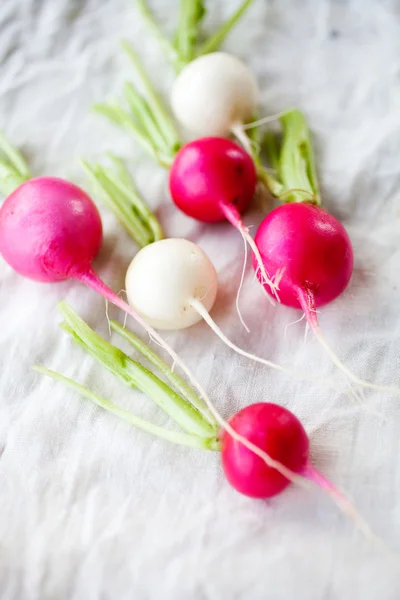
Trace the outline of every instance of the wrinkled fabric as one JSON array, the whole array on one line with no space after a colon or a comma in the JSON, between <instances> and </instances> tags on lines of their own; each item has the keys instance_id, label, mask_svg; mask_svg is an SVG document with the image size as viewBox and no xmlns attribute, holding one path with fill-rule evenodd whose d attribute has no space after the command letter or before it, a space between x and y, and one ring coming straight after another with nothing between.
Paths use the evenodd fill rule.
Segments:
<instances>
[{"instance_id":1,"label":"wrinkled fabric","mask_svg":"<svg viewBox=\"0 0 400 600\"><path fill-rule=\"evenodd\" d=\"M45 286L22 278L0 261L0 399L0 595L3 600L206 600L398 600L400 592L399 561L378 543L366 539L326 494L290 486L283 494L265 503L239 496L224 480L218 454L177 447L137 431L55 382L32 373L32 364L39 363L73 377L112 401L161 425L170 426L167 418L144 395L124 387L70 341L58 326L57 300L66 299L101 335L109 336L103 299L74 281ZM250 403L264 400L280 402L299 416L310 435L313 461L348 497L390 551L400 553L399 397L365 390L363 402L348 396L348 385L306 329L299 310L270 306L256 281L249 263L239 303L250 334L241 325L234 305L244 257L241 237L229 224L201 225L178 213L168 197L166 172L152 163L128 136L89 111L93 102L119 96L123 82L135 77L118 44L121 37L130 40L140 53L151 76L167 97L173 76L156 43L143 27L133 2L122 0L2 0L0 8L0 126L29 159L33 173L63 176L87 186L78 158L100 159L110 150L127 158L141 192L160 217L168 236L188 237L206 250L219 272L220 291L212 315L226 334L241 347L301 372L331 379L329 384L311 383L288 377L231 353L205 324L165 336L195 372L224 417ZM324 206L344 223L354 244L355 268L351 284L341 298L320 310L319 317L326 338L347 366L361 377L380 383L399 383L400 323L400 4L392 0L280 0L257 0L224 47L247 61L260 82L263 115L299 105L308 115L314 138ZM125 268L138 249L112 215L103 209L105 241L95 267L115 291L123 289ZM171 32L177 15L174 2L154 0L151 4L166 30ZM205 28L211 32L237 3L220 0L211 4ZM256 205L244 218L253 234L263 215ZM122 313L110 306L109 316L123 320ZM133 322L128 325L148 339ZM114 343L129 349L113 335Z\"/></svg>"}]
</instances>

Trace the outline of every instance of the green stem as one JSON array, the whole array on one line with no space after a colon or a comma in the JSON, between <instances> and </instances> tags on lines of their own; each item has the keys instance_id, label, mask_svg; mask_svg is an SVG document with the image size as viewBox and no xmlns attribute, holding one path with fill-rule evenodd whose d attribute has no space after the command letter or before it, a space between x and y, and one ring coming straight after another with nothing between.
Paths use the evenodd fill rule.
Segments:
<instances>
[{"instance_id":1,"label":"green stem","mask_svg":"<svg viewBox=\"0 0 400 600\"><path fill-rule=\"evenodd\" d=\"M280 168L279 161L279 156L280 152L279 145L279 141L276 134L270 131L266 131L264 135L263 144L263 149L265 149L269 162L272 168L278 173Z\"/></svg>"},{"instance_id":2,"label":"green stem","mask_svg":"<svg viewBox=\"0 0 400 600\"><path fill-rule=\"evenodd\" d=\"M161 155L148 138L148 137L130 115L125 111L120 106L108 103L96 103L91 109L105 117L115 125L131 133L139 145L141 145L144 150L153 157L153 159L161 165L168 168L172 162L171 157Z\"/></svg>"},{"instance_id":3,"label":"green stem","mask_svg":"<svg viewBox=\"0 0 400 600\"><path fill-rule=\"evenodd\" d=\"M147 26L159 43L163 51L176 70L179 71L183 66L178 52L172 43L163 33L161 29L155 20L147 4L146 0L136 0L136 3Z\"/></svg>"},{"instance_id":4,"label":"green stem","mask_svg":"<svg viewBox=\"0 0 400 600\"><path fill-rule=\"evenodd\" d=\"M285 201L290 202L311 202L319 206L321 205L321 201L316 172L314 155L308 126L305 117L301 111L295 109L287 112L280 119L282 125L283 131L282 143L279 156L279 167L278 172L279 178L283 185L283 189L281 193L285 194Z\"/></svg>"},{"instance_id":5,"label":"green stem","mask_svg":"<svg viewBox=\"0 0 400 600\"><path fill-rule=\"evenodd\" d=\"M182 64L186 65L194 59L196 55L196 50L199 33L199 27L205 15L205 8L203 0L181 0L180 5L180 16L178 28L176 34L176 40L175 44L180 56Z\"/></svg>"},{"instance_id":6,"label":"green stem","mask_svg":"<svg viewBox=\"0 0 400 600\"><path fill-rule=\"evenodd\" d=\"M0 132L0 150L6 158L0 158L0 189L1 193L7 196L11 193L25 181L31 178L31 176L29 168L21 153L8 141L4 134Z\"/></svg>"},{"instance_id":7,"label":"green stem","mask_svg":"<svg viewBox=\"0 0 400 600\"><path fill-rule=\"evenodd\" d=\"M144 222L151 233L152 242L158 241L164 238L164 233L160 223L148 206L141 197L134 183L133 179L125 167L122 160L111 153L107 153L114 166L116 177L114 177L114 183L119 190L121 194L126 195L134 206L136 211L140 214L142 221Z\"/></svg>"},{"instance_id":8,"label":"green stem","mask_svg":"<svg viewBox=\"0 0 400 600\"><path fill-rule=\"evenodd\" d=\"M182 378L177 373L173 372L168 364L164 361L153 351L137 336L114 320L110 320L110 324L111 328L125 339L160 371L179 392L184 397L202 414L205 419L215 426L217 426L217 422L204 402Z\"/></svg>"},{"instance_id":9,"label":"green stem","mask_svg":"<svg viewBox=\"0 0 400 600\"><path fill-rule=\"evenodd\" d=\"M167 143L159 129L152 112L147 102L135 89L131 83L126 83L124 87L124 96L130 110L136 119L140 124L154 147L158 148L167 152L169 149Z\"/></svg>"},{"instance_id":10,"label":"green stem","mask_svg":"<svg viewBox=\"0 0 400 600\"><path fill-rule=\"evenodd\" d=\"M221 45L229 33L246 11L252 4L253 0L245 0L226 22L211 36L200 46L197 54L198 56L218 50Z\"/></svg>"},{"instance_id":11,"label":"green stem","mask_svg":"<svg viewBox=\"0 0 400 600\"><path fill-rule=\"evenodd\" d=\"M122 419L131 425L160 438L178 444L190 447L208 450L219 450L219 442L214 438L203 438L196 436L167 430L137 416L121 408L71 379L53 371L37 365L33 367L35 371L50 377L65 384L98 406Z\"/></svg>"},{"instance_id":12,"label":"green stem","mask_svg":"<svg viewBox=\"0 0 400 600\"><path fill-rule=\"evenodd\" d=\"M129 357L119 349L108 343L91 329L73 310L66 302L60 302L58 306L61 313L65 320L63 327L74 339L79 341L80 345L84 344L86 351L129 387L135 386L147 395L183 429L189 433L205 437L214 436L216 429L201 416L201 414L151 372Z\"/></svg>"},{"instance_id":13,"label":"green stem","mask_svg":"<svg viewBox=\"0 0 400 600\"><path fill-rule=\"evenodd\" d=\"M109 156L113 164L114 169L103 167L99 164L91 165L85 161L80 161L92 184L95 192L99 195L104 203L115 215L138 245L142 247L159 240L163 238L162 228L155 216L140 196L133 180L120 159L110 154Z\"/></svg>"},{"instance_id":14,"label":"green stem","mask_svg":"<svg viewBox=\"0 0 400 600\"><path fill-rule=\"evenodd\" d=\"M273 196L278 197L282 194L283 190L283 185L275 178L259 163L257 166L257 173L259 181L264 184L266 188L270 191Z\"/></svg>"},{"instance_id":15,"label":"green stem","mask_svg":"<svg viewBox=\"0 0 400 600\"><path fill-rule=\"evenodd\" d=\"M180 147L180 141L172 120L162 100L154 88L137 54L128 42L124 41L121 44L123 49L127 54L131 61L135 69L144 89L146 98L150 108L157 123L160 131L164 137L169 148L175 151Z\"/></svg>"},{"instance_id":16,"label":"green stem","mask_svg":"<svg viewBox=\"0 0 400 600\"><path fill-rule=\"evenodd\" d=\"M85 171L93 188L93 193L101 199L101 200L117 218L132 238L137 244L141 248L147 245L152 241L148 231L136 214L133 207L123 203L117 193L105 169L99 165L90 165L85 161L80 162Z\"/></svg>"}]
</instances>

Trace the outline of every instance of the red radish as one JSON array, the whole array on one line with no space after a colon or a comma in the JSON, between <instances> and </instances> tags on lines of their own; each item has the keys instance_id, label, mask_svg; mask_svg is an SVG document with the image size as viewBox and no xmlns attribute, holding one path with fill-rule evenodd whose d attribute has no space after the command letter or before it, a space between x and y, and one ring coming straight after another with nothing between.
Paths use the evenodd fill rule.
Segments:
<instances>
[{"instance_id":1,"label":"red radish","mask_svg":"<svg viewBox=\"0 0 400 600\"><path fill-rule=\"evenodd\" d=\"M18 186L6 199L0 209L0 252L8 264L16 271L22 275L41 282L56 282L72 278L79 280L128 313L136 320L153 336L160 337L123 300L104 284L92 268L92 263L102 245L102 224L97 208L89 196L81 189L68 181L51 177L39 177L27 181Z\"/></svg>"},{"instance_id":2,"label":"red radish","mask_svg":"<svg viewBox=\"0 0 400 600\"><path fill-rule=\"evenodd\" d=\"M280 206L267 215L259 227L255 239L258 248L267 271L274 272L280 269L283 274L281 279L279 296L281 303L292 307L303 308L308 318L315 317L315 308L330 302L340 295L349 283L353 268L353 249L348 235L342 224L334 217L321 208L303 203L292 203ZM254 267L258 270L258 263L253 256Z\"/></svg>"},{"instance_id":3,"label":"red radish","mask_svg":"<svg viewBox=\"0 0 400 600\"><path fill-rule=\"evenodd\" d=\"M369 526L345 496L309 462L309 439L299 419L288 409L273 403L257 403L246 407L229 419L220 435L221 441L221 456L224 473L230 484L240 493L253 498L267 499L279 494L292 482L306 488L310 481L330 495L343 512L352 519L366 537L381 542L373 533Z\"/></svg>"},{"instance_id":4,"label":"red radish","mask_svg":"<svg viewBox=\"0 0 400 600\"><path fill-rule=\"evenodd\" d=\"M400 395L400 388L378 385L359 379L341 362L325 340L318 323L316 309L336 299L346 288L350 280L353 268L353 249L347 232L339 221L320 207L320 198L310 137L306 120L300 111L292 110L282 116L283 136L279 152L273 138L269 138L270 157L280 180L282 195L290 203L277 208L267 215L259 227L255 239L266 271L280 273L279 301L286 305L302 309L316 337L333 361L351 381L362 387L385 391ZM253 265L258 273L259 257L253 255ZM259 279L267 292L271 292L258 274Z\"/></svg>"},{"instance_id":5,"label":"red radish","mask_svg":"<svg viewBox=\"0 0 400 600\"><path fill-rule=\"evenodd\" d=\"M309 441L306 433L301 423L294 414L285 408L276 404L268 403L258 403L245 407L227 421L234 430L295 473L302 473L308 461L309 451ZM221 435L221 454L223 470L230 484L238 491L245 495L256 498L268 498L278 494L288 486L290 481L275 469L267 465L262 459L233 439L228 432L223 431Z\"/></svg>"},{"instance_id":6,"label":"red radish","mask_svg":"<svg viewBox=\"0 0 400 600\"><path fill-rule=\"evenodd\" d=\"M241 213L247 209L254 195L257 182L257 175L253 161L247 152L241 147L228 139L215 137L208 137L195 140L186 145L178 152L170 170L169 181L170 190L173 201L185 214L203 222L218 222L226 219L238 230L250 246L259 264L262 277L267 284L276 293L277 286L270 279L268 272L264 267L257 247L241 219Z\"/></svg>"}]
</instances>

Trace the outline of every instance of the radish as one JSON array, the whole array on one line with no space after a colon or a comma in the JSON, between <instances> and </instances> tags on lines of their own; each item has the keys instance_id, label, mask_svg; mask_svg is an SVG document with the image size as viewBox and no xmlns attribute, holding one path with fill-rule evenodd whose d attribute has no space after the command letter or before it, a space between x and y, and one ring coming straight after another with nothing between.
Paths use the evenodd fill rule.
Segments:
<instances>
[{"instance_id":1,"label":"radish","mask_svg":"<svg viewBox=\"0 0 400 600\"><path fill-rule=\"evenodd\" d=\"M308 465L309 453L309 439L300 421L287 409L274 403L257 403L244 408L228 420L232 428L294 473L303 473ZM256 455L236 442L227 431L222 431L221 436L221 452L222 466L226 477L229 482L236 490L245 495L256 498L267 498L277 495L289 485L290 481L276 469L268 465Z\"/></svg>"},{"instance_id":2,"label":"radish","mask_svg":"<svg viewBox=\"0 0 400 600\"><path fill-rule=\"evenodd\" d=\"M169 187L173 201L185 214L203 222L218 222L226 219L239 231L244 239L249 245L257 259L263 279L275 294L279 284L272 280L264 266L258 249L246 226L242 222L241 215L248 207L255 193L257 178L255 167L253 161L247 152L235 143L227 139L218 137L208 137L196 140L187 144L178 152L170 170L169 179Z\"/></svg>"},{"instance_id":3,"label":"radish","mask_svg":"<svg viewBox=\"0 0 400 600\"><path fill-rule=\"evenodd\" d=\"M251 72L244 63L232 55L222 52L214 52L200 57L194 60L185 67L178 76L173 85L171 96L171 108L176 119L187 132L193 137L216 136L228 136L233 133L248 149L249 141L242 126L254 117L259 100L259 92L256 80Z\"/></svg>"},{"instance_id":4,"label":"radish","mask_svg":"<svg viewBox=\"0 0 400 600\"><path fill-rule=\"evenodd\" d=\"M351 381L362 387L389 392L400 395L400 388L378 385L359 379L341 362L325 340L318 323L316 309L336 299L347 287L353 271L353 251L350 239L343 225L334 217L321 208L313 154L307 123L301 111L293 110L282 116L283 134L282 146L279 152L273 139L268 139L271 160L276 169L283 190L281 197L290 202L275 209L261 223L255 237L255 242L259 250L266 272L280 272L279 299L282 304L302 309L309 324L318 340L334 362ZM259 274L259 255L253 255L253 262L258 278L268 293L272 293Z\"/></svg>"},{"instance_id":5,"label":"radish","mask_svg":"<svg viewBox=\"0 0 400 600\"><path fill-rule=\"evenodd\" d=\"M74 381L54 371L41 367L34 367L40 372L66 384L97 405L142 430L174 443L198 449L220 450L223 470L228 481L240 493L255 498L269 498L280 493L292 482L307 488L310 480L330 495L343 511L352 518L367 536L371 535L369 528L352 506L309 461L309 440L303 426L294 414L287 409L272 403L257 403L242 409L227 422L222 419L213 406L208 414L203 411L202 401L159 356L130 331L113 321L110 326L126 340L155 367L162 372L164 376L179 392L180 396L150 371L95 333L64 301L58 306L65 321L60 326L68 332L79 346L89 353L128 387L137 387L146 394L183 429L184 433L163 429L121 408ZM218 436L218 424L222 426Z\"/></svg>"}]
</instances>

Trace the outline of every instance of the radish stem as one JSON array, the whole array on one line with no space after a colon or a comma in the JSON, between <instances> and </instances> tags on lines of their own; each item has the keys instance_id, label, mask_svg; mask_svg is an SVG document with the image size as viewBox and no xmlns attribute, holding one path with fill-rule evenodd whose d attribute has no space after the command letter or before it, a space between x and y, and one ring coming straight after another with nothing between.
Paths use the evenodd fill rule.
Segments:
<instances>
[{"instance_id":1,"label":"radish stem","mask_svg":"<svg viewBox=\"0 0 400 600\"><path fill-rule=\"evenodd\" d=\"M164 137L168 145L172 150L177 151L180 146L179 138L172 120L167 109L162 100L156 91L147 74L137 54L132 47L127 41L122 41L121 46L130 59L132 64L135 68L137 74L144 89L144 95L153 114L153 116L158 125L160 131Z\"/></svg>"},{"instance_id":2,"label":"radish stem","mask_svg":"<svg viewBox=\"0 0 400 600\"><path fill-rule=\"evenodd\" d=\"M216 421L212 415L204 402L184 380L177 373L173 372L168 364L164 361L153 351L137 336L129 330L123 327L116 320L110 320L111 329L118 333L158 369L179 392L183 396L204 416L204 418L212 424L216 425Z\"/></svg>"},{"instance_id":3,"label":"radish stem","mask_svg":"<svg viewBox=\"0 0 400 600\"><path fill-rule=\"evenodd\" d=\"M173 44L162 31L150 10L146 0L137 0L138 7L147 26L159 43L164 53L174 68L178 73L190 62L198 56L218 50L230 32L253 2L253 0L244 0L228 20L219 27L209 39L199 45L200 27L206 13L206 9L203 0L181 0L180 5L179 23L176 32Z\"/></svg>"},{"instance_id":4,"label":"radish stem","mask_svg":"<svg viewBox=\"0 0 400 600\"><path fill-rule=\"evenodd\" d=\"M176 34L175 45L179 54L182 66L188 63L196 57L199 32L199 26L206 12L203 0L181 0L180 5L180 9L179 22Z\"/></svg>"},{"instance_id":5,"label":"radish stem","mask_svg":"<svg viewBox=\"0 0 400 600\"><path fill-rule=\"evenodd\" d=\"M158 41L164 53L168 58L169 62L174 66L178 72L183 66L178 52L172 43L162 31L151 12L146 1L147 0L136 0L137 5L144 21L145 21L147 27Z\"/></svg>"},{"instance_id":6,"label":"radish stem","mask_svg":"<svg viewBox=\"0 0 400 600\"><path fill-rule=\"evenodd\" d=\"M91 108L97 113L107 118L113 124L129 132L135 139L138 144L157 162L164 167L169 168L173 161L173 155L169 155L157 148L140 125L127 111L117 104L109 103L97 103Z\"/></svg>"},{"instance_id":7,"label":"radish stem","mask_svg":"<svg viewBox=\"0 0 400 600\"><path fill-rule=\"evenodd\" d=\"M114 155L108 154L114 168L104 167L99 164L90 165L86 160L81 163L91 182L95 193L99 195L103 202L115 215L137 244L141 247L163 238L163 233L160 223L141 197L132 178L121 160Z\"/></svg>"},{"instance_id":8,"label":"radish stem","mask_svg":"<svg viewBox=\"0 0 400 600\"><path fill-rule=\"evenodd\" d=\"M30 179L31 176L29 168L22 155L16 148L12 146L2 132L0 132L0 151L3 155L3 158L0 153L0 189L1 193L7 196L26 180Z\"/></svg>"},{"instance_id":9,"label":"radish stem","mask_svg":"<svg viewBox=\"0 0 400 600\"><path fill-rule=\"evenodd\" d=\"M276 170L278 178L282 185L280 193L276 194L276 190L270 188L271 192L280 197L286 202L306 202L321 206L321 199L317 179L314 155L309 131L305 117L299 110L293 109L283 114L279 119L282 125L283 131L282 143L279 150L276 137L269 132L264 139L267 152L271 163Z\"/></svg>"},{"instance_id":10,"label":"radish stem","mask_svg":"<svg viewBox=\"0 0 400 600\"><path fill-rule=\"evenodd\" d=\"M200 46L197 54L198 56L216 51L224 41L227 36L253 2L253 0L245 0L226 22L221 25L217 31Z\"/></svg>"},{"instance_id":11,"label":"radish stem","mask_svg":"<svg viewBox=\"0 0 400 600\"><path fill-rule=\"evenodd\" d=\"M203 438L196 436L168 430L158 426L131 413L121 408L78 383L52 370L37 365L33 367L35 371L50 377L65 384L101 408L115 415L130 424L146 432L171 442L185 446L207 450L219 450L219 442L214 438Z\"/></svg>"},{"instance_id":12,"label":"radish stem","mask_svg":"<svg viewBox=\"0 0 400 600\"><path fill-rule=\"evenodd\" d=\"M97 360L126 385L130 387L135 386L147 395L183 429L189 433L205 437L209 437L216 434L216 428L205 420L199 412L170 388L166 384L147 369L129 357L119 349L111 345L97 334L82 320L78 316L68 304L62 301L59 305L59 309L65 321L62 328L67 332Z\"/></svg>"}]
</instances>

